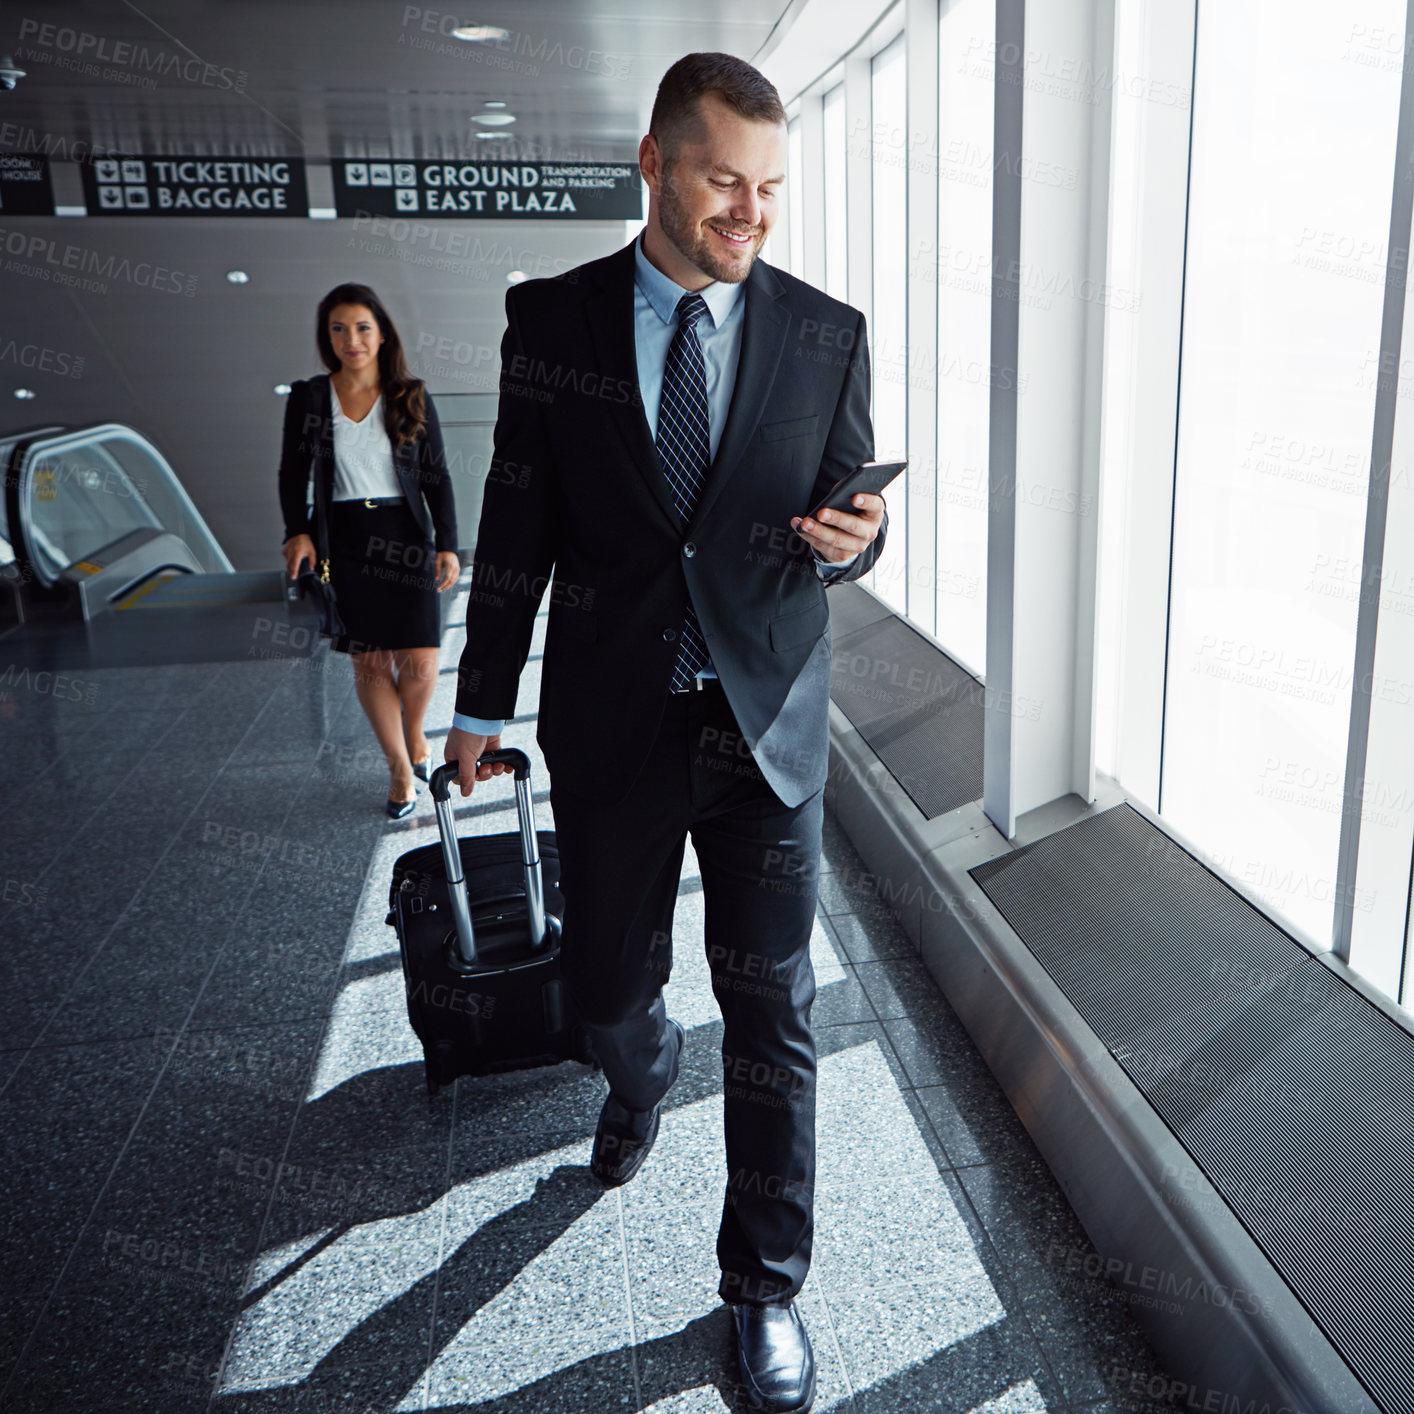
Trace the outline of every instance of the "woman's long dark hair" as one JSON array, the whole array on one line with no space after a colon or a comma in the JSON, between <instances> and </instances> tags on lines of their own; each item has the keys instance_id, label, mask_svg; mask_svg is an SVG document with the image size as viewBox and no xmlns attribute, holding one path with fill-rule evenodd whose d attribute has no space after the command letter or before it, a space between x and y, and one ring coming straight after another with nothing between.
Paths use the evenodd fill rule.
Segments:
<instances>
[{"instance_id":1,"label":"woman's long dark hair","mask_svg":"<svg viewBox=\"0 0 1414 1414\"><path fill-rule=\"evenodd\" d=\"M400 338L388 312L372 289L363 284L345 283L337 286L322 299L318 307L316 337L319 354L326 368L332 373L341 369L341 362L334 351L328 328L330 312L341 304L363 306L372 311L383 340L378 351L378 365L385 424L390 440L397 443L415 440L426 426L425 383L409 375Z\"/></svg>"}]
</instances>

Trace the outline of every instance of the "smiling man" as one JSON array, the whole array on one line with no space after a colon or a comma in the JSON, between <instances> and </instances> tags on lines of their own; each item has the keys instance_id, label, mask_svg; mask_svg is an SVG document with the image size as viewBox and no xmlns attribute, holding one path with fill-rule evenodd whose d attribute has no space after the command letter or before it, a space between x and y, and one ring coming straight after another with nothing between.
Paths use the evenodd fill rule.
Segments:
<instances>
[{"instance_id":1,"label":"smiling man","mask_svg":"<svg viewBox=\"0 0 1414 1414\"><path fill-rule=\"evenodd\" d=\"M593 1148L592 1171L609 1187L629 1181L648 1155L682 1058L684 1031L665 1014L672 918L688 834L701 868L708 959L721 1012L728 1180L717 1246L721 1297L732 1305L740 1374L752 1409L797 1414L812 1406L816 1378L809 1339L793 1303L809 1268L813 1228L816 1057L809 1017L816 988L809 958L828 758L829 620L825 586L867 573L882 549L885 515L879 496L857 496L854 513L815 511L833 484L873 453L863 315L757 258L785 197L786 121L777 91L753 66L726 54L685 56L663 76L639 158L650 209L641 237L613 256L508 291L499 412L479 531L448 761L457 761L463 795L503 767L476 765L511 716L541 597L550 594L537 734L547 762L561 862L563 969L609 1082Z\"/></svg>"}]
</instances>

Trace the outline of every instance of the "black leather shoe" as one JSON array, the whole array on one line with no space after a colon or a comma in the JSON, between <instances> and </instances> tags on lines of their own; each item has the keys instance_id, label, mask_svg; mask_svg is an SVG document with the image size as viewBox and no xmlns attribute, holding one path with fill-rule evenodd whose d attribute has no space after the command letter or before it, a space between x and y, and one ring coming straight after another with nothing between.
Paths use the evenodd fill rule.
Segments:
<instances>
[{"instance_id":1,"label":"black leather shoe","mask_svg":"<svg viewBox=\"0 0 1414 1414\"><path fill-rule=\"evenodd\" d=\"M810 1340L793 1302L766 1305L732 1304L732 1312L737 1341L738 1366L749 1409L764 1414L806 1414L813 1406L816 1386L814 1358Z\"/></svg>"},{"instance_id":2,"label":"black leather shoe","mask_svg":"<svg viewBox=\"0 0 1414 1414\"><path fill-rule=\"evenodd\" d=\"M428 782L431 763L431 755L421 761L412 763L412 768L415 775L418 779L424 782Z\"/></svg>"},{"instance_id":3,"label":"black leather shoe","mask_svg":"<svg viewBox=\"0 0 1414 1414\"><path fill-rule=\"evenodd\" d=\"M414 797L406 801L396 801L390 797L386 802L385 808L388 816L395 820L403 818L412 812L416 804L416 798Z\"/></svg>"},{"instance_id":4,"label":"black leather shoe","mask_svg":"<svg viewBox=\"0 0 1414 1414\"><path fill-rule=\"evenodd\" d=\"M631 1180L641 1167L656 1140L661 1116L662 1102L650 1111L645 1122L642 1112L633 1112L618 1102L611 1093L606 1099L601 1110L591 1156L590 1170L606 1188L620 1186ZM678 1059L674 1066L673 1078L675 1082L685 1041L685 1034L680 1024L670 1019L668 1024L676 1030L678 1038Z\"/></svg>"}]
</instances>

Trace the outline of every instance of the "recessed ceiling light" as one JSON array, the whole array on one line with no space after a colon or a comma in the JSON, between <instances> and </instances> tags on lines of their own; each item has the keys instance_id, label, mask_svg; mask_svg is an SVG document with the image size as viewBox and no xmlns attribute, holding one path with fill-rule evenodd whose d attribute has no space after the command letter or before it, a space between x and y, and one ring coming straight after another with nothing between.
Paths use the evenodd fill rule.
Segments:
<instances>
[{"instance_id":1,"label":"recessed ceiling light","mask_svg":"<svg viewBox=\"0 0 1414 1414\"><path fill-rule=\"evenodd\" d=\"M475 137L479 139L508 139L514 135L506 132L476 132Z\"/></svg>"},{"instance_id":2,"label":"recessed ceiling light","mask_svg":"<svg viewBox=\"0 0 1414 1414\"><path fill-rule=\"evenodd\" d=\"M489 42L498 41L509 37L509 31L501 27L486 25L466 25L455 28L452 32L453 37L470 42Z\"/></svg>"},{"instance_id":3,"label":"recessed ceiling light","mask_svg":"<svg viewBox=\"0 0 1414 1414\"><path fill-rule=\"evenodd\" d=\"M508 113L494 112L482 112L472 116L471 121L480 123L486 126L506 126L516 122L516 117Z\"/></svg>"},{"instance_id":4,"label":"recessed ceiling light","mask_svg":"<svg viewBox=\"0 0 1414 1414\"><path fill-rule=\"evenodd\" d=\"M37 396L36 392L27 388L16 388L13 395L16 399L23 400L34 400Z\"/></svg>"},{"instance_id":5,"label":"recessed ceiling light","mask_svg":"<svg viewBox=\"0 0 1414 1414\"><path fill-rule=\"evenodd\" d=\"M507 103L503 101L496 100L492 101L486 101L482 106L487 109L502 109L507 107Z\"/></svg>"},{"instance_id":6,"label":"recessed ceiling light","mask_svg":"<svg viewBox=\"0 0 1414 1414\"><path fill-rule=\"evenodd\" d=\"M274 392L278 395L285 396L291 393L292 389L292 385L282 383L274 386Z\"/></svg>"},{"instance_id":7,"label":"recessed ceiling light","mask_svg":"<svg viewBox=\"0 0 1414 1414\"><path fill-rule=\"evenodd\" d=\"M508 283L513 284L517 284L528 278L525 271L516 269L509 272L506 277Z\"/></svg>"},{"instance_id":8,"label":"recessed ceiling light","mask_svg":"<svg viewBox=\"0 0 1414 1414\"><path fill-rule=\"evenodd\" d=\"M237 285L241 285L249 282L249 276L246 271L238 270L231 270L226 273L226 279L231 283Z\"/></svg>"}]
</instances>

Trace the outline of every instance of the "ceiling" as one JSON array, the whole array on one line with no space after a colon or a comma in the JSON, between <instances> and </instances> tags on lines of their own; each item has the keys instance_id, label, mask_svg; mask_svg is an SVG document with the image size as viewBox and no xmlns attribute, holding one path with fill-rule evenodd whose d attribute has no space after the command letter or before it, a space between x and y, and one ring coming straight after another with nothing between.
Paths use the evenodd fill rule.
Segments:
<instances>
[{"instance_id":1,"label":"ceiling","mask_svg":"<svg viewBox=\"0 0 1414 1414\"><path fill-rule=\"evenodd\" d=\"M50 0L14 10L0 25L0 45L28 74L12 94L1 94L3 121L128 152L303 156L312 161L344 156L442 157L496 149L512 156L596 160L633 158L662 72L683 53L714 48L751 58L763 49L787 0L716 0L712 7L686 0L528 0L524 3L449 8L382 0L148 0L139 5L114 0ZM478 142L469 119L488 100L505 102L517 118L512 139ZM457 24L494 25L509 32L496 43L470 43L449 36Z\"/></svg>"},{"instance_id":2,"label":"ceiling","mask_svg":"<svg viewBox=\"0 0 1414 1414\"><path fill-rule=\"evenodd\" d=\"M12 9L0 23L0 50L28 72L13 92L0 92L0 148L50 152L58 203L82 202L77 164L56 159L120 153L303 157L315 165L339 156L501 156L555 160L634 161L661 73L682 53L714 48L750 59L766 47L787 0L720 0L711 8L684 0L552 0L451 11L387 0L59 1ZM553 273L619 248L628 233L623 221L429 221L418 237L392 241L351 220L111 217L0 217L0 270L6 316L0 342L0 433L40 423L130 422L166 454L238 569L270 568L280 564L275 478L283 404L273 387L317 371L312 318L321 294L343 279L368 282L391 308L415 373L437 394L495 392L508 272ZM469 117L488 100L505 102L517 121L507 142L478 141ZM496 24L510 32L497 46L467 44L442 33L454 23ZM319 168L311 173L311 204L319 206ZM74 268L98 272L76 284L65 273ZM250 275L244 286L225 280L233 267ZM38 396L24 403L11 396L22 385Z\"/></svg>"}]
</instances>

